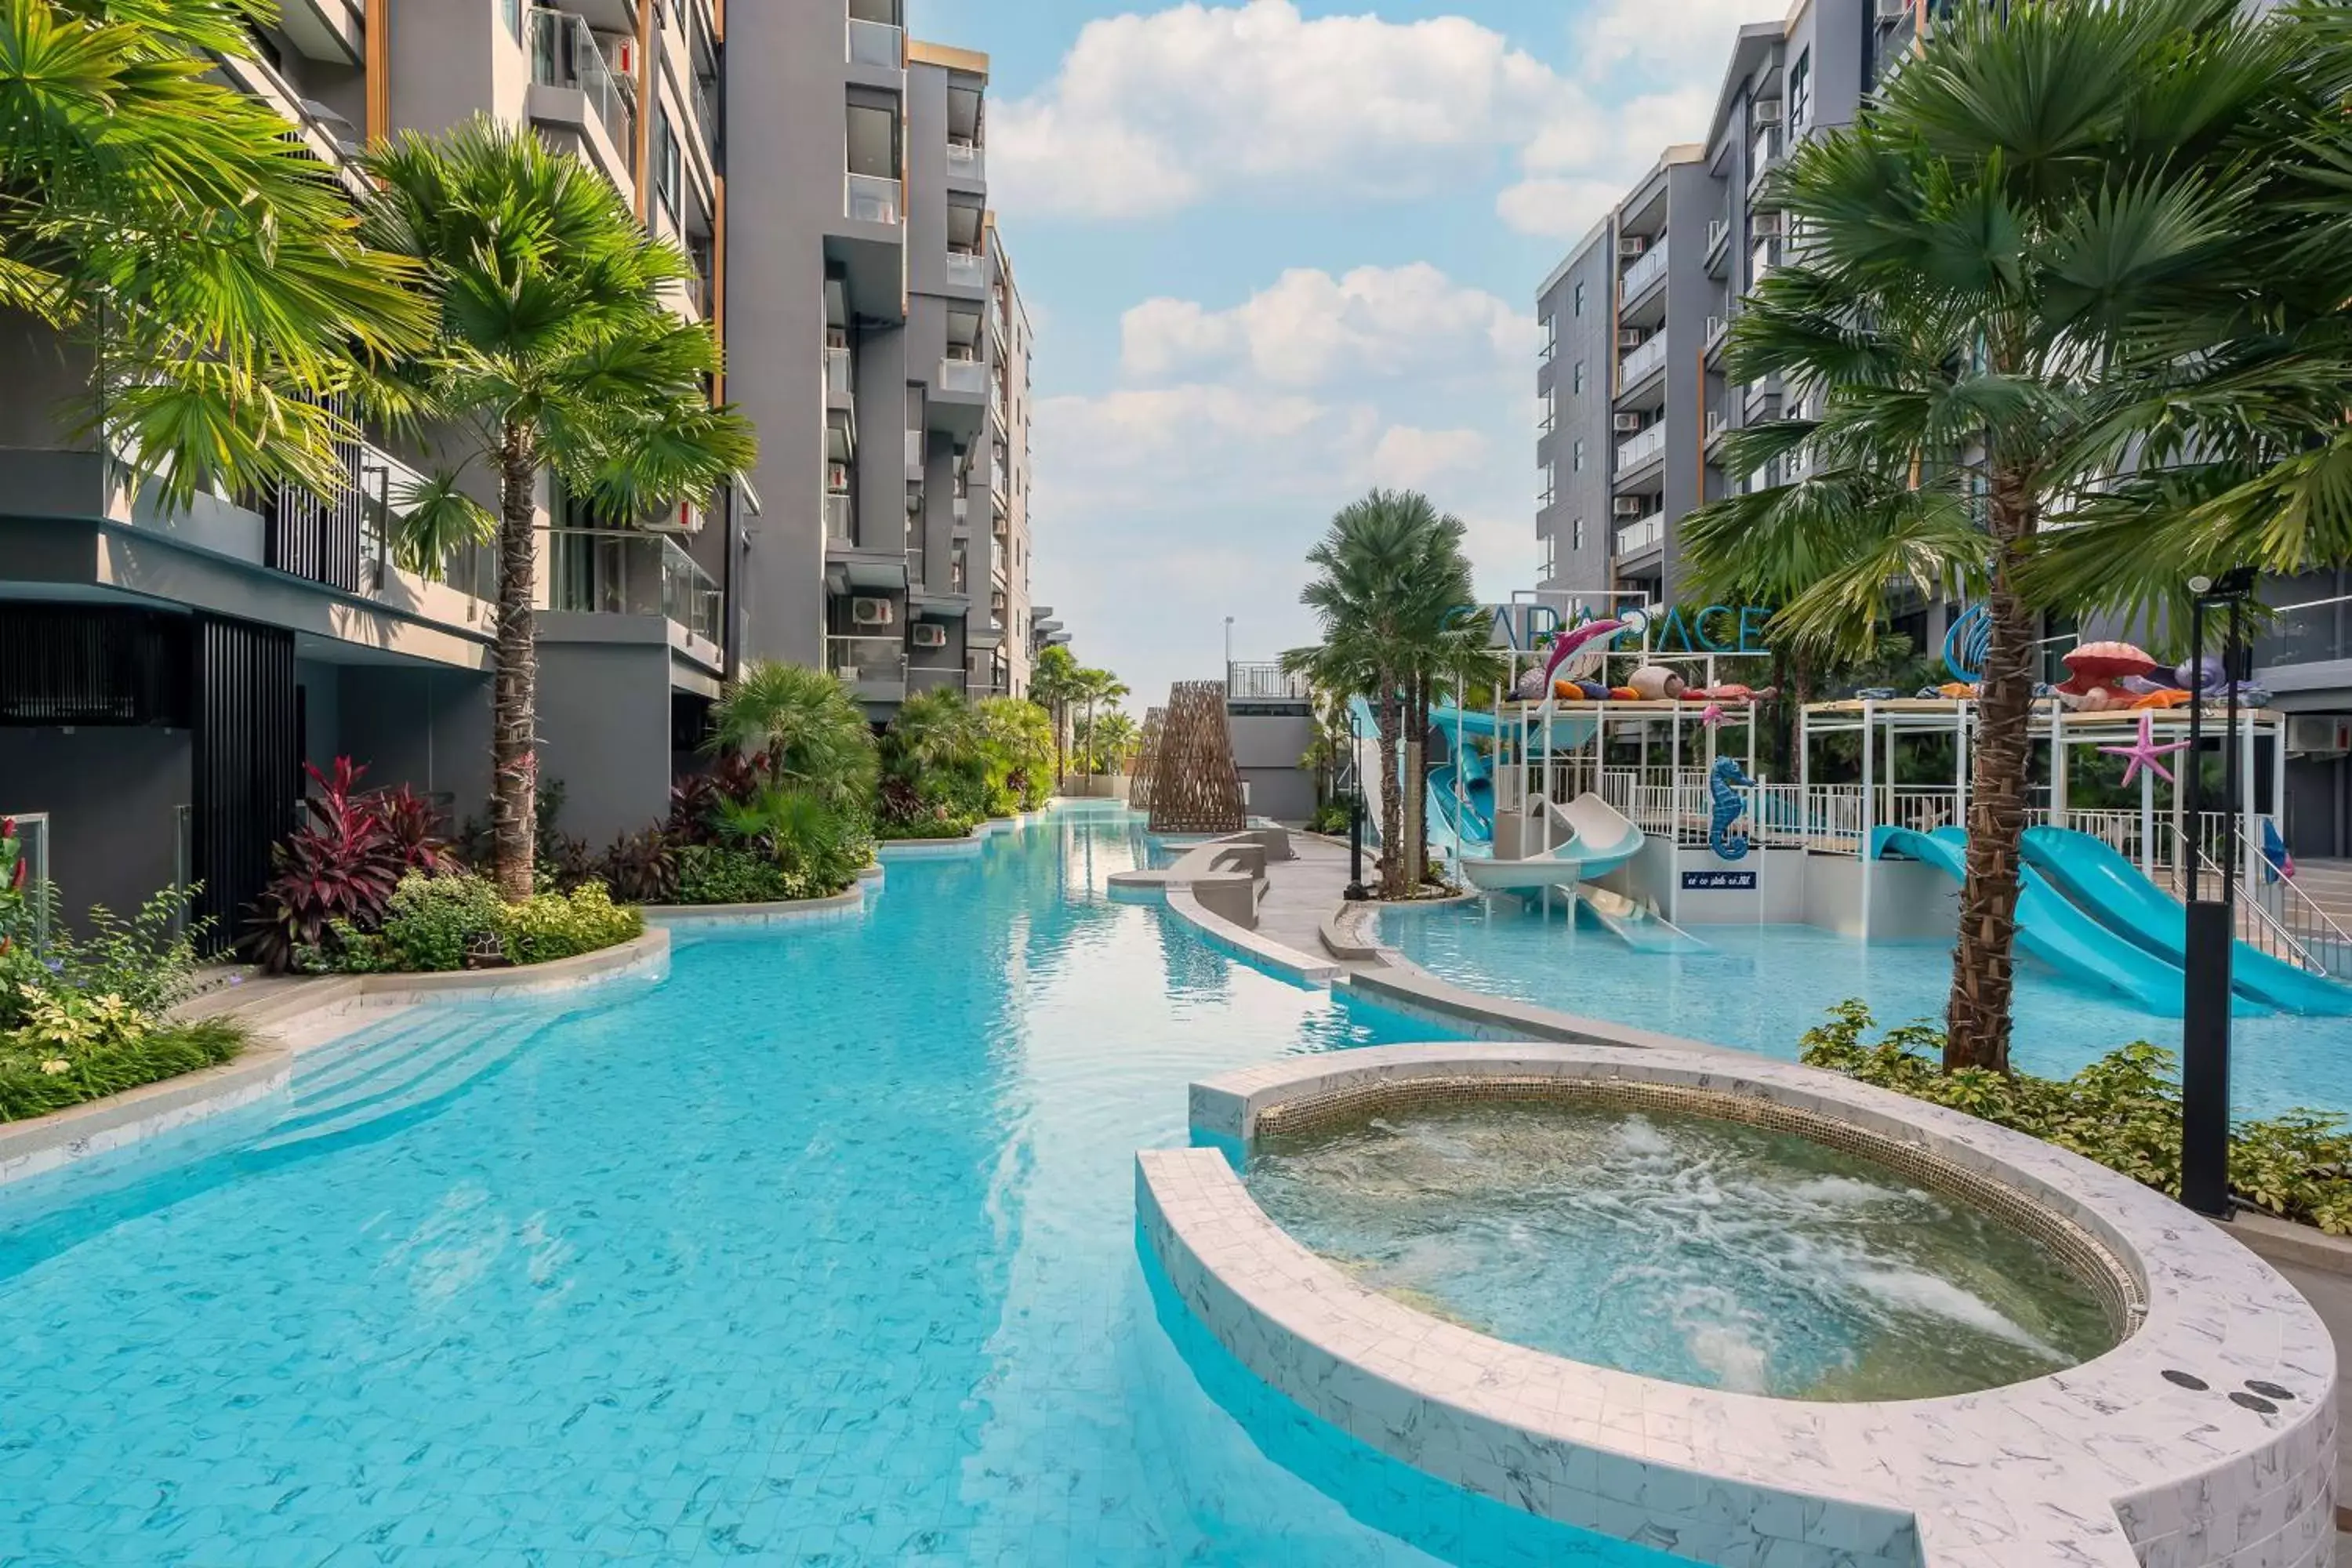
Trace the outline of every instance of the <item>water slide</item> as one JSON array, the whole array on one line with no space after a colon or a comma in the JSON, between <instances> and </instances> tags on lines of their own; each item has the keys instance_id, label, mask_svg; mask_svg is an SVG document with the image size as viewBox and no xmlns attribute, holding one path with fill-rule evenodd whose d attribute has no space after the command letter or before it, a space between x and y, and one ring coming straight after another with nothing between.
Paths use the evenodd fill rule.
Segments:
<instances>
[{"instance_id":1,"label":"water slide","mask_svg":"<svg viewBox=\"0 0 2352 1568\"><path fill-rule=\"evenodd\" d=\"M1575 889L1579 910L1636 952L1660 953L1707 951L1707 944L1633 900L1596 886L1584 886Z\"/></svg>"},{"instance_id":2,"label":"water slide","mask_svg":"<svg viewBox=\"0 0 2352 1568\"><path fill-rule=\"evenodd\" d=\"M2097 837L2067 829L2036 826L2026 830L2023 845L2026 862L2072 900L2120 936L2174 965L2185 967L2185 906L2149 879L2122 853ZM2352 986L2307 971L2239 942L2231 960L2233 990L2239 994L2294 1015L2352 1016Z\"/></svg>"},{"instance_id":3,"label":"water slide","mask_svg":"<svg viewBox=\"0 0 2352 1568\"><path fill-rule=\"evenodd\" d=\"M1433 837L1443 850L1457 858L1464 855L1486 855L1492 852L1493 787L1490 766L1484 755L1465 750L1462 756L1430 770L1428 784L1428 817ZM1456 773L1461 781L1457 813Z\"/></svg>"},{"instance_id":4,"label":"water slide","mask_svg":"<svg viewBox=\"0 0 2352 1568\"><path fill-rule=\"evenodd\" d=\"M1514 860L1465 856L1456 863L1461 875L1481 890L1520 891L1567 885L1600 876L1633 858L1645 842L1643 830L1594 793L1576 796L1565 808L1549 800L1542 803L1554 843L1549 851Z\"/></svg>"},{"instance_id":5,"label":"water slide","mask_svg":"<svg viewBox=\"0 0 2352 1568\"><path fill-rule=\"evenodd\" d=\"M2093 980L2121 993L2152 1014L2176 1017L2182 1014L2184 977L2179 968L2123 940L2072 903L2031 867L2023 867L2016 915L2018 942L2027 952L2062 972ZM1895 854L1936 867L1958 883L1965 879L1965 832L1945 826L1929 835L1889 826L1873 829L1871 850L1874 858Z\"/></svg>"}]
</instances>

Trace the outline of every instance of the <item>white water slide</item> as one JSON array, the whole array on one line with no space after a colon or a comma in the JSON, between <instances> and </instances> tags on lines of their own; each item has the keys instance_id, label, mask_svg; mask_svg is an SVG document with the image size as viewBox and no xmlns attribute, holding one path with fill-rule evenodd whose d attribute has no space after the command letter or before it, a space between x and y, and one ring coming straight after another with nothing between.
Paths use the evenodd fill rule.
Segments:
<instances>
[{"instance_id":1,"label":"white water slide","mask_svg":"<svg viewBox=\"0 0 2352 1568\"><path fill-rule=\"evenodd\" d=\"M1644 836L1642 829L1595 793L1579 795L1565 806L1543 799L1544 825L1554 842L1549 849L1517 860L1466 857L1454 863L1460 874L1484 891L1509 891L1570 885L1604 874L1629 860L1642 848Z\"/></svg>"}]
</instances>

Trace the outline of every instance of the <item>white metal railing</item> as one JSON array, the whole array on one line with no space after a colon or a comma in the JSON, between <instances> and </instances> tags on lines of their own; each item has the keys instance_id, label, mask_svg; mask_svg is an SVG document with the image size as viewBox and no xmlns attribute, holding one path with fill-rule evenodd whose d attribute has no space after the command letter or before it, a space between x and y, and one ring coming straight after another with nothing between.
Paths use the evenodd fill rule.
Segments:
<instances>
[{"instance_id":1,"label":"white metal railing","mask_svg":"<svg viewBox=\"0 0 2352 1568\"><path fill-rule=\"evenodd\" d=\"M1632 300L1664 274L1667 266L1668 244L1662 237L1657 243L1652 246L1623 272L1621 288L1621 300Z\"/></svg>"},{"instance_id":2,"label":"white metal railing","mask_svg":"<svg viewBox=\"0 0 2352 1568\"><path fill-rule=\"evenodd\" d=\"M985 365L981 360L949 357L940 361L938 375L938 384L941 391L961 394L983 394L987 389L987 374Z\"/></svg>"},{"instance_id":3,"label":"white metal railing","mask_svg":"<svg viewBox=\"0 0 2352 1568\"><path fill-rule=\"evenodd\" d=\"M850 396L855 393L851 351L845 347L827 347L824 351L824 380L827 392L831 395Z\"/></svg>"},{"instance_id":4,"label":"white metal railing","mask_svg":"<svg viewBox=\"0 0 2352 1568\"><path fill-rule=\"evenodd\" d=\"M984 285L984 261L979 251L950 247L946 253L946 272L949 281L960 286L981 287Z\"/></svg>"},{"instance_id":5,"label":"white metal railing","mask_svg":"<svg viewBox=\"0 0 2352 1568\"><path fill-rule=\"evenodd\" d=\"M1621 393L1665 363L1668 335L1663 331L1651 336L1621 360L1619 388Z\"/></svg>"},{"instance_id":6,"label":"white metal railing","mask_svg":"<svg viewBox=\"0 0 2352 1568\"><path fill-rule=\"evenodd\" d=\"M824 498L824 510L826 540L831 543L850 544L854 542L850 495L840 492L827 492Z\"/></svg>"},{"instance_id":7,"label":"white metal railing","mask_svg":"<svg viewBox=\"0 0 2352 1568\"><path fill-rule=\"evenodd\" d=\"M1286 672L1277 662L1230 662L1227 667L1226 694L1229 700L1304 700L1311 697L1311 686L1304 675Z\"/></svg>"},{"instance_id":8,"label":"white metal railing","mask_svg":"<svg viewBox=\"0 0 2352 1568\"><path fill-rule=\"evenodd\" d=\"M898 636L829 636L826 639L826 668L837 676L857 682L904 682L907 672L906 647Z\"/></svg>"},{"instance_id":9,"label":"white metal railing","mask_svg":"<svg viewBox=\"0 0 2352 1568\"><path fill-rule=\"evenodd\" d=\"M1710 445L1727 434L1729 428L1726 415L1720 409L1709 409L1706 414L1706 441Z\"/></svg>"},{"instance_id":10,"label":"white metal railing","mask_svg":"<svg viewBox=\"0 0 2352 1568\"><path fill-rule=\"evenodd\" d=\"M1616 552L1621 555L1630 555L1659 543L1663 539L1664 529L1664 512L1660 509L1617 529L1615 532Z\"/></svg>"},{"instance_id":11,"label":"white metal railing","mask_svg":"<svg viewBox=\"0 0 2352 1568\"><path fill-rule=\"evenodd\" d=\"M1666 423L1662 419L1620 443L1617 447L1617 465L1620 472L1630 470L1661 455L1666 440Z\"/></svg>"},{"instance_id":12,"label":"white metal railing","mask_svg":"<svg viewBox=\"0 0 2352 1568\"><path fill-rule=\"evenodd\" d=\"M635 146L633 101L605 59L602 43L583 16L563 11L534 7L530 14L530 51L533 83L580 90L603 123L614 149L626 158Z\"/></svg>"},{"instance_id":13,"label":"white metal railing","mask_svg":"<svg viewBox=\"0 0 2352 1568\"><path fill-rule=\"evenodd\" d=\"M849 63L899 69L903 64L902 30L898 26L850 17L847 22L845 54Z\"/></svg>"},{"instance_id":14,"label":"white metal railing","mask_svg":"<svg viewBox=\"0 0 2352 1568\"><path fill-rule=\"evenodd\" d=\"M901 221L901 182L896 178L847 173L845 176L845 212L846 216L856 221L895 225Z\"/></svg>"}]
</instances>

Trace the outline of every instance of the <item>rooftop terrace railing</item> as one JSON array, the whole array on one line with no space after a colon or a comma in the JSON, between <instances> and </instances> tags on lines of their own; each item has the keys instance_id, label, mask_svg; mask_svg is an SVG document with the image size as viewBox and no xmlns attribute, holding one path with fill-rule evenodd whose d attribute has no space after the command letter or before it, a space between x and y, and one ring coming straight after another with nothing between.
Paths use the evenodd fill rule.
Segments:
<instances>
[{"instance_id":1,"label":"rooftop terrace railing","mask_svg":"<svg viewBox=\"0 0 2352 1568\"><path fill-rule=\"evenodd\" d=\"M1312 697L1312 686L1304 675L1286 673L1276 661L1231 662L1227 668L1226 694L1229 700L1304 700Z\"/></svg>"}]
</instances>

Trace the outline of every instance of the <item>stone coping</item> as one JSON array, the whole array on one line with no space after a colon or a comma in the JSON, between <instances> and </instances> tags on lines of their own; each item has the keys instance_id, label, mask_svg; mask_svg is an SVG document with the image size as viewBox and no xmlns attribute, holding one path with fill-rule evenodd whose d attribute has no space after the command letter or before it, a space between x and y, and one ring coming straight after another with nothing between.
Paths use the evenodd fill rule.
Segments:
<instances>
[{"instance_id":1,"label":"stone coping","mask_svg":"<svg viewBox=\"0 0 2352 1568\"><path fill-rule=\"evenodd\" d=\"M1195 1134L1231 1145L1279 1105L1422 1079L1549 1077L1734 1094L1839 1121L2000 1184L2096 1238L2137 1278L2147 1312L2139 1329L2108 1352L2068 1372L1975 1394L1885 1404L1820 1404L1720 1393L1587 1365L1479 1335L1374 1293L1289 1238L1253 1202L1231 1162L1214 1146L1139 1153L1137 1199L1148 1242L1182 1300L1227 1349L1287 1396L1397 1459L1529 1511L1705 1563L1754 1568L2021 1568L2048 1563L2157 1568L2315 1568L2332 1560L2336 1361L2328 1331L2288 1284L2252 1253L2160 1194L2082 1158L1973 1119L1796 1065L1726 1053L1546 1044L1375 1047L1276 1062L1192 1086ZM2249 1383L2282 1387L2293 1396L2264 1399Z\"/></svg>"},{"instance_id":2,"label":"stone coping","mask_svg":"<svg viewBox=\"0 0 2352 1568\"><path fill-rule=\"evenodd\" d=\"M877 862L857 873L857 884L837 894L818 899L717 905L645 906L646 921L677 931L709 928L766 925L845 918L863 911L870 892L884 881L884 869Z\"/></svg>"},{"instance_id":3,"label":"stone coping","mask_svg":"<svg viewBox=\"0 0 2352 1568\"><path fill-rule=\"evenodd\" d=\"M1279 978L1314 988L1328 987L1346 973L1338 963L1309 955L1218 915L1202 904L1190 882L1169 885L1166 889L1166 905L1174 915L1190 925L1212 945ZM1232 873L1234 879L1255 881L1255 878Z\"/></svg>"},{"instance_id":4,"label":"stone coping","mask_svg":"<svg viewBox=\"0 0 2352 1568\"><path fill-rule=\"evenodd\" d=\"M909 838L877 841L875 851L878 863L897 859L944 858L978 855L987 839L997 835L1017 831L1042 818L1048 813L1043 809L1035 812L1020 813L1009 817L983 819L964 836L938 838Z\"/></svg>"},{"instance_id":5,"label":"stone coping","mask_svg":"<svg viewBox=\"0 0 2352 1568\"><path fill-rule=\"evenodd\" d=\"M504 969L428 973L330 976L257 989L248 999L226 987L198 999L190 1015L236 1018L262 1033L232 1062L152 1083L45 1116L0 1125L0 1186L278 1094L288 1086L296 1055L378 1020L384 1010L433 1003L464 1003L541 995L667 974L671 933L655 925L626 943L545 963Z\"/></svg>"}]
</instances>

